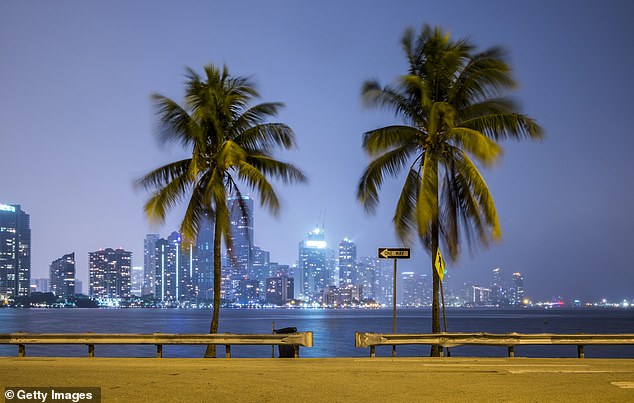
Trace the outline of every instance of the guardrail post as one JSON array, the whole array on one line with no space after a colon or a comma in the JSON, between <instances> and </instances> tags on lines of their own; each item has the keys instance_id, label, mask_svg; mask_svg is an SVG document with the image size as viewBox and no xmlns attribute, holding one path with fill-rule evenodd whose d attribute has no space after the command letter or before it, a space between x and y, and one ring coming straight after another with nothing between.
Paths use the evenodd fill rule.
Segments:
<instances>
[{"instance_id":1,"label":"guardrail post","mask_svg":"<svg viewBox=\"0 0 634 403\"><path fill-rule=\"evenodd\" d=\"M370 348L370 356L371 358L375 358L376 356L375 350L375 346L373 345L371 345Z\"/></svg>"},{"instance_id":2,"label":"guardrail post","mask_svg":"<svg viewBox=\"0 0 634 403\"><path fill-rule=\"evenodd\" d=\"M25 345L23 344L19 344L18 347L18 356L21 357L25 357L26 355L25 349Z\"/></svg>"},{"instance_id":3,"label":"guardrail post","mask_svg":"<svg viewBox=\"0 0 634 403\"><path fill-rule=\"evenodd\" d=\"M163 345L161 344L157 344L156 347L157 348L156 353L156 358L162 358L163 356Z\"/></svg>"},{"instance_id":4,"label":"guardrail post","mask_svg":"<svg viewBox=\"0 0 634 403\"><path fill-rule=\"evenodd\" d=\"M515 357L514 350L514 346L508 346L508 356L509 358L513 358Z\"/></svg>"},{"instance_id":5,"label":"guardrail post","mask_svg":"<svg viewBox=\"0 0 634 403\"><path fill-rule=\"evenodd\" d=\"M294 358L299 358L299 345L293 345L294 351Z\"/></svg>"},{"instance_id":6,"label":"guardrail post","mask_svg":"<svg viewBox=\"0 0 634 403\"><path fill-rule=\"evenodd\" d=\"M578 354L578 358L584 358L585 356L584 349L584 345L579 345L577 346Z\"/></svg>"},{"instance_id":7,"label":"guardrail post","mask_svg":"<svg viewBox=\"0 0 634 403\"><path fill-rule=\"evenodd\" d=\"M88 356L90 357L94 357L94 344L88 344Z\"/></svg>"},{"instance_id":8,"label":"guardrail post","mask_svg":"<svg viewBox=\"0 0 634 403\"><path fill-rule=\"evenodd\" d=\"M444 351L444 347L439 345L436 346L438 346L439 354L439 355L441 358L445 356Z\"/></svg>"},{"instance_id":9,"label":"guardrail post","mask_svg":"<svg viewBox=\"0 0 634 403\"><path fill-rule=\"evenodd\" d=\"M231 358L231 346L232 345L228 344L224 347L226 347L226 358Z\"/></svg>"}]
</instances>

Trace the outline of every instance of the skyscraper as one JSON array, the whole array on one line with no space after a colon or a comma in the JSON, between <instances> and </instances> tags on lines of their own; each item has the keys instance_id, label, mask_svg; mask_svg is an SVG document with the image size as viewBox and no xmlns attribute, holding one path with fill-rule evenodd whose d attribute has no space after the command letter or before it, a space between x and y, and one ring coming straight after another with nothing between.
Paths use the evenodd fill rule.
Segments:
<instances>
[{"instance_id":1,"label":"skyscraper","mask_svg":"<svg viewBox=\"0 0 634 403\"><path fill-rule=\"evenodd\" d=\"M156 243L160 237L158 234L147 234L144 243L144 254L143 277L143 283L141 291L142 295L148 295L154 293L154 284L156 268L155 269L156 259Z\"/></svg>"},{"instance_id":2,"label":"skyscraper","mask_svg":"<svg viewBox=\"0 0 634 403\"><path fill-rule=\"evenodd\" d=\"M328 275L326 267L326 243L324 239L324 229L316 228L307 234L307 238L299 243L299 253L298 270L299 274L298 289L298 297L308 301L314 294L325 288L327 284Z\"/></svg>"},{"instance_id":3,"label":"skyscraper","mask_svg":"<svg viewBox=\"0 0 634 403\"><path fill-rule=\"evenodd\" d=\"M55 260L51 263L49 272L50 276L50 291L54 293L57 296L67 298L75 295L76 278L75 257L75 252L63 255L61 258Z\"/></svg>"},{"instance_id":4,"label":"skyscraper","mask_svg":"<svg viewBox=\"0 0 634 403\"><path fill-rule=\"evenodd\" d=\"M198 270L197 286L198 292L197 298L203 300L209 300L213 299L213 236L213 222L209 216L205 215L200 224L196 244L196 251Z\"/></svg>"},{"instance_id":5,"label":"skyscraper","mask_svg":"<svg viewBox=\"0 0 634 403\"><path fill-rule=\"evenodd\" d=\"M515 306L520 306L524 304L523 300L524 298L524 280L522 274L518 272L512 274L513 281L513 285L511 289L511 304Z\"/></svg>"},{"instance_id":6,"label":"skyscraper","mask_svg":"<svg viewBox=\"0 0 634 403\"><path fill-rule=\"evenodd\" d=\"M234 278L243 278L252 272L253 260L253 238L254 234L253 213L253 199L247 195L240 198L236 196L231 196L227 200L230 216L230 229L233 247L228 249L228 255L234 258L230 259L231 273Z\"/></svg>"},{"instance_id":7,"label":"skyscraper","mask_svg":"<svg viewBox=\"0 0 634 403\"><path fill-rule=\"evenodd\" d=\"M270 257L270 252L263 250L257 246L253 246L252 251L253 260L252 261L252 267L251 271L248 276L253 280L257 280L262 287L265 283L267 278L271 276L269 269Z\"/></svg>"},{"instance_id":8,"label":"skyscraper","mask_svg":"<svg viewBox=\"0 0 634 403\"><path fill-rule=\"evenodd\" d=\"M494 305L500 306L508 304L507 290L506 290L504 278L504 273L502 269L498 267L492 270L492 281L490 289L490 302Z\"/></svg>"},{"instance_id":9,"label":"skyscraper","mask_svg":"<svg viewBox=\"0 0 634 403\"><path fill-rule=\"evenodd\" d=\"M18 296L27 296L30 292L31 262L31 239L30 216L22 210L20 205L14 205L0 204L0 300L12 298Z\"/></svg>"},{"instance_id":10,"label":"skyscraper","mask_svg":"<svg viewBox=\"0 0 634 403\"><path fill-rule=\"evenodd\" d=\"M194 258L193 244L186 247L181 246L181 236L177 232L173 232L170 236L165 239L161 238L156 242L155 262L155 298L165 302L175 302L183 300L190 300L194 299L196 295L195 280L197 276L197 271Z\"/></svg>"},{"instance_id":11,"label":"skyscraper","mask_svg":"<svg viewBox=\"0 0 634 403\"><path fill-rule=\"evenodd\" d=\"M431 280L427 274L416 274L413 272L402 272L403 286L403 300L402 305L407 306L419 307L424 306L430 306L432 301L431 300L432 295L431 286Z\"/></svg>"},{"instance_id":12,"label":"skyscraper","mask_svg":"<svg viewBox=\"0 0 634 403\"><path fill-rule=\"evenodd\" d=\"M363 299L371 299L376 300L380 295L380 286L381 266L382 260L374 257L362 257L356 262L353 279L353 284L361 285L362 295Z\"/></svg>"},{"instance_id":13,"label":"skyscraper","mask_svg":"<svg viewBox=\"0 0 634 403\"><path fill-rule=\"evenodd\" d=\"M354 281L353 276L356 263L356 246L354 242L347 238L344 238L339 244L338 256L339 258L339 285L343 286L347 284L352 284Z\"/></svg>"},{"instance_id":14,"label":"skyscraper","mask_svg":"<svg viewBox=\"0 0 634 403\"><path fill-rule=\"evenodd\" d=\"M131 276L131 261L132 253L124 250L120 248L115 250L108 247L107 249L94 252L89 252L89 277L90 283L89 288L90 296L100 298L121 298L130 296Z\"/></svg>"}]
</instances>

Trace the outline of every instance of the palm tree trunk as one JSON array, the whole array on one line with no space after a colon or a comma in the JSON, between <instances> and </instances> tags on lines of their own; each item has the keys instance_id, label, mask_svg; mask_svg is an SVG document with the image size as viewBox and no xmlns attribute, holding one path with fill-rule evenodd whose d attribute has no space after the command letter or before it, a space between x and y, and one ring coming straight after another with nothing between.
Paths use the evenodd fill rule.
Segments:
<instances>
[{"instance_id":1,"label":"palm tree trunk","mask_svg":"<svg viewBox=\"0 0 634 403\"><path fill-rule=\"evenodd\" d=\"M221 231L218 217L216 217L214 227L214 271L213 288L214 292L213 301L213 310L212 319L210 327L210 333L214 334L218 332L221 289ZM208 345L205 354L205 358L216 358L216 345Z\"/></svg>"},{"instance_id":2,"label":"palm tree trunk","mask_svg":"<svg viewBox=\"0 0 634 403\"><path fill-rule=\"evenodd\" d=\"M432 333L440 333L440 315L439 292L440 279L435 267L436 257L439 245L439 236L438 219L435 219L431 228L431 246L432 250L431 254L432 282L433 291L432 302ZM431 356L436 357L440 356L440 347L436 345L433 345L431 351Z\"/></svg>"}]
</instances>

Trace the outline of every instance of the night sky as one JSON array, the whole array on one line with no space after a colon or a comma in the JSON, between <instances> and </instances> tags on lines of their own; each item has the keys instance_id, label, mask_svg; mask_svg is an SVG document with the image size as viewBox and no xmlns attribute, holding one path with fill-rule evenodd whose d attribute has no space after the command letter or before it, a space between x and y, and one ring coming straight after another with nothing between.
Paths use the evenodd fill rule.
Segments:
<instances>
[{"instance_id":1,"label":"night sky","mask_svg":"<svg viewBox=\"0 0 634 403\"><path fill-rule=\"evenodd\" d=\"M406 61L399 42L404 29L428 23L446 28L454 38L468 36L482 49L496 45L507 47L520 88L514 95L521 102L523 112L535 118L547 133L543 142L504 142L505 155L498 165L482 171L495 199L503 231L502 243L470 253L466 248L459 262L447 266L456 283L471 279L489 285L491 268L501 267L509 274L518 271L524 275L527 292L532 298L634 299L634 182L634 133L632 128L634 77L634 1L388 1L382 2L338 1L307 2L289 1L114 1L110 2L1 0L0 11L0 203L18 203L31 216L33 277L48 277L48 263L66 253L76 252L79 277L87 290L87 252L109 247L122 247L133 252L133 265L142 267L144 234L155 231L165 236L177 228L183 212L177 209L162 228L151 228L141 210L147 194L134 188L133 181L151 169L188 155L177 146L160 148L154 136L156 121L149 95L155 92L182 101L185 65L201 72L205 64L227 65L233 75L252 76L264 101L281 101L287 105L276 120L290 125L297 134L298 150L278 156L297 165L310 177L310 184L291 187L278 186L284 209L277 218L255 209L255 241L279 263L294 264L299 243L308 231L323 221L331 248L346 236L356 241L359 255L376 255L378 246L398 246L391 221L402 177L384 186L377 216L366 216L355 196L357 182L368 160L361 151L361 136L365 131L396 122L392 114L364 108L359 97L363 80L378 79L385 85L406 72ZM399 270L430 271L429 259L418 245L413 245L413 259L399 263Z\"/></svg>"}]
</instances>

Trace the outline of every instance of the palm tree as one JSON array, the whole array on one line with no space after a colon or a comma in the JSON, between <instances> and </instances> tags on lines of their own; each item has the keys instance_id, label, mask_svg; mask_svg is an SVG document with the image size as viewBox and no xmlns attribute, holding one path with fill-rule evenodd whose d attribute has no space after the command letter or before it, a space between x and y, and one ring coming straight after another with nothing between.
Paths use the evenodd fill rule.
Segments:
<instances>
[{"instance_id":1,"label":"palm tree","mask_svg":"<svg viewBox=\"0 0 634 403\"><path fill-rule=\"evenodd\" d=\"M155 223L163 223L169 211L182 201L188 200L180 231L186 242L194 242L202 221L206 217L213 219L214 229L213 256L213 314L209 333L217 333L220 306L221 242L223 238L228 250L233 250L229 219L228 195L233 195L242 200L241 185L258 194L261 205L276 215L280 208L279 199L269 179L276 178L286 184L306 181L305 175L293 165L273 158L273 152L277 149L291 149L295 144L295 135L291 128L282 123L264 123L266 118L276 115L282 103L263 103L250 107L248 103L259 96L249 78L230 76L225 65L222 70L210 64L204 67L205 77L201 77L190 68L186 69L186 92L183 105L159 94L152 95L160 124L157 134L161 143L176 142L191 151L191 157L171 163L154 170L138 180L137 185L151 191L152 195L143 207L148 218ZM208 346L205 357L215 357L215 346ZM242 204L243 215L246 207Z\"/></svg>"},{"instance_id":2,"label":"palm tree","mask_svg":"<svg viewBox=\"0 0 634 403\"><path fill-rule=\"evenodd\" d=\"M501 239L501 229L492 196L476 164L489 166L496 162L503 152L497 141L508 138L541 139L542 129L530 118L517 112L519 108L508 96L508 92L516 86L502 48L494 47L478 53L467 39L452 40L441 28L424 25L418 34L410 28L405 31L401 42L409 64L407 74L399 78L395 86L382 86L376 81L366 81L361 91L366 106L390 109L405 123L383 127L364 133L362 143L363 149L372 159L358 183L357 196L367 212L374 212L379 201L378 193L386 177L396 177L406 169L404 183L393 218L396 233L401 242L409 244L414 233L431 255L433 281L432 332L440 332L439 279L433 265L441 241L451 261L458 258L461 241L466 241L470 248L479 242L485 246L492 240ZM431 352L437 356L438 348Z\"/></svg>"}]
</instances>

